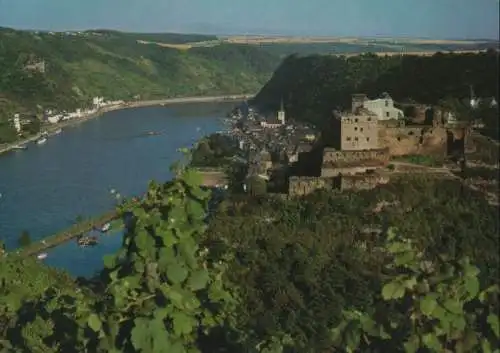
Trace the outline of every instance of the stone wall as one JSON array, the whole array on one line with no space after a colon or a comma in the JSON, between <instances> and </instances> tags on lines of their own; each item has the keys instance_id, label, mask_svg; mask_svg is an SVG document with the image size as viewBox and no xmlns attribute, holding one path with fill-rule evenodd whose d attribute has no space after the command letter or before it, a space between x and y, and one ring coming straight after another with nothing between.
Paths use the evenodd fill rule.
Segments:
<instances>
[{"instance_id":1,"label":"stone wall","mask_svg":"<svg viewBox=\"0 0 500 353\"><path fill-rule=\"evenodd\" d=\"M225 172L221 171L215 171L217 170L212 171L208 170L198 170L198 173L201 175L202 179L202 185L208 187L213 187L222 185L226 185L228 182L228 178Z\"/></svg>"},{"instance_id":2,"label":"stone wall","mask_svg":"<svg viewBox=\"0 0 500 353\"><path fill-rule=\"evenodd\" d=\"M334 182L332 178L310 177L290 177L289 182L289 196L301 196L309 194L316 190L323 189L327 189L331 190L333 187L333 182Z\"/></svg>"},{"instance_id":3,"label":"stone wall","mask_svg":"<svg viewBox=\"0 0 500 353\"><path fill-rule=\"evenodd\" d=\"M339 168L344 167L357 166L373 161L383 165L389 161L389 150L388 148L359 151L341 151L329 148L325 148L323 152L323 162L322 160L323 167L328 167L332 168L335 167Z\"/></svg>"},{"instance_id":4,"label":"stone wall","mask_svg":"<svg viewBox=\"0 0 500 353\"><path fill-rule=\"evenodd\" d=\"M421 154L430 155L437 155L442 156L446 155L447 149L447 132L444 127L422 126L409 126L407 127L379 129L379 143L381 147L388 148L390 156L415 155Z\"/></svg>"},{"instance_id":5,"label":"stone wall","mask_svg":"<svg viewBox=\"0 0 500 353\"><path fill-rule=\"evenodd\" d=\"M498 164L500 156L500 143L485 136L481 135L477 133L471 133L468 140L472 142L469 142L474 145L475 149L474 153L467 157L469 159L476 160L480 160L486 163L491 164Z\"/></svg>"},{"instance_id":6,"label":"stone wall","mask_svg":"<svg viewBox=\"0 0 500 353\"><path fill-rule=\"evenodd\" d=\"M382 166L380 164L376 164L372 162L371 165L364 165L355 167L327 168L322 168L321 173L321 177L336 177L340 175L349 175L364 174L370 171L374 171Z\"/></svg>"},{"instance_id":7,"label":"stone wall","mask_svg":"<svg viewBox=\"0 0 500 353\"><path fill-rule=\"evenodd\" d=\"M340 188L342 191L347 190L363 190L372 189L382 184L386 184L390 181L389 177L385 175L373 174L366 174L368 175L344 176L340 177Z\"/></svg>"}]
</instances>

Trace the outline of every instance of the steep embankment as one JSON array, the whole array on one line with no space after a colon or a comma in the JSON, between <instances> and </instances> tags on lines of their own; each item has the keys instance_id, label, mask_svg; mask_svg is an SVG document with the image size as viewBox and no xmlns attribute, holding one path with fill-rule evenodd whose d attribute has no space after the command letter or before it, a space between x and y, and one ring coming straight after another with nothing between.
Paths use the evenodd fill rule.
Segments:
<instances>
[{"instance_id":1,"label":"steep embankment","mask_svg":"<svg viewBox=\"0 0 500 353\"><path fill-rule=\"evenodd\" d=\"M396 57L379 57L375 55L367 55L345 58L318 55L305 57L290 56L284 60L271 79L258 94L255 100L262 108L277 109L282 96L289 115L299 119L319 123L324 122L334 108L350 106L350 96L354 93L365 93L373 97L385 91L390 93L396 101L400 101L412 99L418 102L433 104L446 97L462 98L469 95L470 84L474 87L475 93L480 96L487 97L495 96L498 102L497 82L498 72L498 54L493 51L476 54L437 54L431 57L410 56Z\"/></svg>"},{"instance_id":2,"label":"steep embankment","mask_svg":"<svg viewBox=\"0 0 500 353\"><path fill-rule=\"evenodd\" d=\"M103 96L109 99L131 99L139 96L141 100L179 96L216 95L231 93L243 93L256 91L267 81L279 62L278 58L258 48L239 45L222 45L211 48L194 48L188 51L164 47L154 44L141 44L145 42L168 42L176 44L205 40L214 40L210 36L163 34L139 34L108 31L97 31L77 33L39 33L0 29L0 120L6 118L14 111L38 112L43 107L72 108L88 102L94 96Z\"/></svg>"}]
</instances>

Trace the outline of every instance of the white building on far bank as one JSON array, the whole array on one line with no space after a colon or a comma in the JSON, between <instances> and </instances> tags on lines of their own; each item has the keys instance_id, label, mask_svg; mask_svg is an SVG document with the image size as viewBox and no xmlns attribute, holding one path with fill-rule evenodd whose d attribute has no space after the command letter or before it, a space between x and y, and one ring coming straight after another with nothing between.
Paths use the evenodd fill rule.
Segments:
<instances>
[{"instance_id":1,"label":"white building on far bank","mask_svg":"<svg viewBox=\"0 0 500 353\"><path fill-rule=\"evenodd\" d=\"M104 98L102 97L94 97L93 99L93 103L94 107L100 107L104 102Z\"/></svg>"},{"instance_id":2,"label":"white building on far bank","mask_svg":"<svg viewBox=\"0 0 500 353\"><path fill-rule=\"evenodd\" d=\"M13 120L13 124L14 128L18 134L19 133L20 133L22 129L21 124L20 116L19 114L15 114Z\"/></svg>"}]
</instances>

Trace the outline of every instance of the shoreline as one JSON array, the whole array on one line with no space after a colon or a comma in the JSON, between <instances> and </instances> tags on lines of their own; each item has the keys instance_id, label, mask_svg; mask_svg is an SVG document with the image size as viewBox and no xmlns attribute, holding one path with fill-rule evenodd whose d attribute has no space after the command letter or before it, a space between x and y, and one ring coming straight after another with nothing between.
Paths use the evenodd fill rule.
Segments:
<instances>
[{"instance_id":1,"label":"shoreline","mask_svg":"<svg viewBox=\"0 0 500 353\"><path fill-rule=\"evenodd\" d=\"M106 113L116 111L127 109L165 105L196 103L204 103L231 102L254 97L255 94L241 94L237 95L209 96L178 97L153 100L133 101L125 102L119 105L107 106L100 108L98 111L83 117L68 120L42 127L43 131L48 133L49 136L57 130L61 128L72 126L97 118ZM15 149L16 146L25 145L34 142L43 135L39 133L24 139L0 146L0 155L4 154Z\"/></svg>"}]
</instances>

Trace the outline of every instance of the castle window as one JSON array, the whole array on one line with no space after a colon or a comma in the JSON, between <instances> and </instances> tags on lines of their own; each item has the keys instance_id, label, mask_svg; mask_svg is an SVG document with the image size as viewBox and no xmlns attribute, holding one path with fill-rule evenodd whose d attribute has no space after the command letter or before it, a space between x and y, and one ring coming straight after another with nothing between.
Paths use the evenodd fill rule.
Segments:
<instances>
[{"instance_id":1,"label":"castle window","mask_svg":"<svg viewBox=\"0 0 500 353\"><path fill-rule=\"evenodd\" d=\"M355 137L355 141L358 141L358 137Z\"/></svg>"},{"instance_id":2,"label":"castle window","mask_svg":"<svg viewBox=\"0 0 500 353\"><path fill-rule=\"evenodd\" d=\"M388 107L389 106L389 102L387 99L385 102L385 106Z\"/></svg>"},{"instance_id":3,"label":"castle window","mask_svg":"<svg viewBox=\"0 0 500 353\"><path fill-rule=\"evenodd\" d=\"M360 131L363 132L363 128L361 126Z\"/></svg>"},{"instance_id":4,"label":"castle window","mask_svg":"<svg viewBox=\"0 0 500 353\"><path fill-rule=\"evenodd\" d=\"M390 117L390 113L388 112L386 112L386 117Z\"/></svg>"},{"instance_id":5,"label":"castle window","mask_svg":"<svg viewBox=\"0 0 500 353\"><path fill-rule=\"evenodd\" d=\"M357 131L358 129L358 127L354 127L354 130Z\"/></svg>"},{"instance_id":6,"label":"castle window","mask_svg":"<svg viewBox=\"0 0 500 353\"><path fill-rule=\"evenodd\" d=\"M367 142L371 140L370 139L368 136L366 139Z\"/></svg>"},{"instance_id":7,"label":"castle window","mask_svg":"<svg viewBox=\"0 0 500 353\"><path fill-rule=\"evenodd\" d=\"M367 120L368 121L370 122L371 121L371 117L368 117Z\"/></svg>"},{"instance_id":8,"label":"castle window","mask_svg":"<svg viewBox=\"0 0 500 353\"><path fill-rule=\"evenodd\" d=\"M358 118L356 118L353 120L357 123L358 122Z\"/></svg>"},{"instance_id":9,"label":"castle window","mask_svg":"<svg viewBox=\"0 0 500 353\"><path fill-rule=\"evenodd\" d=\"M347 141L351 141L351 137L347 137L346 139Z\"/></svg>"}]
</instances>

